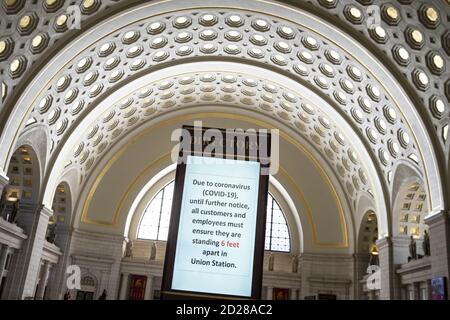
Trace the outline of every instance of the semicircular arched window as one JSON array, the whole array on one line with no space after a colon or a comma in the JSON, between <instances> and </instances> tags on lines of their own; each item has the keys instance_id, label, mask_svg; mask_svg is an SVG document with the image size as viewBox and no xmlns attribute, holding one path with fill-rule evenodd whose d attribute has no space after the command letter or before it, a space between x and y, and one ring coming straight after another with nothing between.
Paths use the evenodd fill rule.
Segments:
<instances>
[{"instance_id":1,"label":"semicircular arched window","mask_svg":"<svg viewBox=\"0 0 450 320\"><path fill-rule=\"evenodd\" d=\"M160 190L151 200L146 207L138 227L137 239L152 240L167 241L171 210L174 187L174 181L171 181ZM265 250L271 251L290 252L290 235L289 230L285 216L278 203L270 193L268 195L266 223L265 246Z\"/></svg>"},{"instance_id":2,"label":"semicircular arched window","mask_svg":"<svg viewBox=\"0 0 450 320\"><path fill-rule=\"evenodd\" d=\"M278 203L273 196L269 192L267 202L267 206L265 244L265 250L272 251L290 252L290 236L288 227L285 216L283 212Z\"/></svg>"},{"instance_id":3,"label":"semicircular arched window","mask_svg":"<svg viewBox=\"0 0 450 320\"><path fill-rule=\"evenodd\" d=\"M166 241L168 236L168 231L170 219L172 200L174 185L174 181L171 181L158 192L152 199L147 206L140 222L138 230L137 238L141 239L145 239Z\"/></svg>"}]
</instances>

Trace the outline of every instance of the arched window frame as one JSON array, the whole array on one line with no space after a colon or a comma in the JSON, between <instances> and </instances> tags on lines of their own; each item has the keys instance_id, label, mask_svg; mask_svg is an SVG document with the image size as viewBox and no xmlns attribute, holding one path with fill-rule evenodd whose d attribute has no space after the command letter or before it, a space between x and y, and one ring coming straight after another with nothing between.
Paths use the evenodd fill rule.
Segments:
<instances>
[{"instance_id":1,"label":"arched window frame","mask_svg":"<svg viewBox=\"0 0 450 320\"><path fill-rule=\"evenodd\" d=\"M165 238L164 235L168 233L168 228L170 220L170 212L172 201L172 194L168 195L166 189L174 187L174 180L172 180L167 183L161 188L159 190L151 199L148 203L140 220L138 226L137 235L137 239L148 240L167 241L167 235ZM161 193L161 200L159 208L159 213L157 213L157 218L158 222L156 226L156 236L152 237L153 236L147 237L141 237L141 232L142 224L146 218L147 214L151 214L147 211L152 209L149 207L151 206ZM161 219L165 217L163 217L164 212L163 211L168 204L170 206L169 211L167 217L167 229L164 225L163 227L167 232L162 233L160 237L161 225Z\"/></svg>"},{"instance_id":2,"label":"arched window frame","mask_svg":"<svg viewBox=\"0 0 450 320\"><path fill-rule=\"evenodd\" d=\"M291 252L291 238L290 231L286 216L284 212L273 194L269 192L268 195L268 200L266 214L266 223L265 246L265 250L275 252L283 252L287 253ZM276 225L281 225L278 231L283 231L280 229L286 229L287 237L278 237L274 235L274 230ZM278 209L283 219L284 223L278 223L274 222L274 214L278 214L276 212ZM276 244L274 244L274 239L278 239L283 240L285 248L277 248ZM269 211L269 206L270 208L270 214ZM270 225L267 224L270 223ZM283 246L283 244L280 245Z\"/></svg>"}]
</instances>

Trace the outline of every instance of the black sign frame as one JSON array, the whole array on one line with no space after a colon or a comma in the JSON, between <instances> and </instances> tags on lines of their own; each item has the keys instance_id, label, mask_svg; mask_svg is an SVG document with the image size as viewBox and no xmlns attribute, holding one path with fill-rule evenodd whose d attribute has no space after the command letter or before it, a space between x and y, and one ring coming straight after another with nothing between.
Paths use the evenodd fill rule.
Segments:
<instances>
[{"instance_id":1,"label":"black sign frame","mask_svg":"<svg viewBox=\"0 0 450 320\"><path fill-rule=\"evenodd\" d=\"M245 154L244 159L247 161L256 161L260 162L260 171L258 191L258 198L253 261L252 284L251 296L221 295L211 293L191 291L177 290L172 289L172 284L181 210L186 169L186 161L178 161L176 172L174 191L168 237L166 248L161 293L161 300L188 299L194 300L199 299L261 299L264 253L267 199L269 180L269 176L268 172L270 164L271 137L270 133L266 133L264 141L261 141L260 136L257 132L246 132L234 131L235 136L244 135L248 137L254 134L254 138L258 141L257 146L258 150L256 158L252 158L250 154L250 144L245 144ZM206 145L202 139L201 148L194 144L199 142L193 140L190 144L190 148L185 148L179 152L179 160L186 160L188 155L199 155L197 150L201 149L201 156L204 156L203 151ZM234 148L234 154L220 153L210 155L208 156L223 158L238 158L237 152L238 148L233 139ZM205 131L211 128L187 126L181 128L188 131L193 137L200 129L202 138ZM266 154L260 157L260 143L266 143ZM220 131L225 141L227 131L226 129L213 128ZM263 168L267 170L265 175L260 174ZM179 138L181 143L182 137ZM264 158L263 162L260 161Z\"/></svg>"}]
</instances>

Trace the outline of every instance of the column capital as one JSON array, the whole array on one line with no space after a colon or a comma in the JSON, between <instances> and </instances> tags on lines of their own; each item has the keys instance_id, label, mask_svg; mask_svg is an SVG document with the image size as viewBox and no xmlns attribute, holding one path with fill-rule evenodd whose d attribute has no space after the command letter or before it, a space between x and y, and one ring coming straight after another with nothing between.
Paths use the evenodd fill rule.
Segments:
<instances>
[{"instance_id":1,"label":"column capital","mask_svg":"<svg viewBox=\"0 0 450 320\"><path fill-rule=\"evenodd\" d=\"M43 268L38 286L38 289L36 294L35 299L39 300L43 300L44 298L45 288L47 287L50 270L51 263L49 261L45 260L43 262Z\"/></svg>"},{"instance_id":2,"label":"column capital","mask_svg":"<svg viewBox=\"0 0 450 320\"><path fill-rule=\"evenodd\" d=\"M23 228L29 232L31 230L27 230L33 223L34 219L38 219L41 217L48 221L49 217L53 214L52 210L47 208L43 205L38 203L34 203L25 201L18 202L18 211L16 219L18 225Z\"/></svg>"},{"instance_id":3,"label":"column capital","mask_svg":"<svg viewBox=\"0 0 450 320\"><path fill-rule=\"evenodd\" d=\"M42 204L25 201L21 201L17 204L19 205L19 210L23 213L33 213L33 214L39 211L42 211L43 206Z\"/></svg>"},{"instance_id":4,"label":"column capital","mask_svg":"<svg viewBox=\"0 0 450 320\"><path fill-rule=\"evenodd\" d=\"M62 224L57 226L58 233L70 233L72 231L72 227L70 225L64 224Z\"/></svg>"},{"instance_id":5,"label":"column capital","mask_svg":"<svg viewBox=\"0 0 450 320\"><path fill-rule=\"evenodd\" d=\"M388 236L385 237L380 239L379 238L376 242L376 244L379 250L381 250L388 247L392 245L392 238Z\"/></svg>"},{"instance_id":6,"label":"column capital","mask_svg":"<svg viewBox=\"0 0 450 320\"><path fill-rule=\"evenodd\" d=\"M9 183L9 179L6 174L4 174L3 170L0 169L0 189L1 191L2 187L4 187L8 185Z\"/></svg>"},{"instance_id":7,"label":"column capital","mask_svg":"<svg viewBox=\"0 0 450 320\"><path fill-rule=\"evenodd\" d=\"M1 244L0 242L0 256L4 255L2 254L7 254L10 250L10 248L8 244Z\"/></svg>"},{"instance_id":8,"label":"column capital","mask_svg":"<svg viewBox=\"0 0 450 320\"><path fill-rule=\"evenodd\" d=\"M49 217L53 215L53 210L50 209L43 205L41 205L41 214L42 214L47 217Z\"/></svg>"},{"instance_id":9,"label":"column capital","mask_svg":"<svg viewBox=\"0 0 450 320\"><path fill-rule=\"evenodd\" d=\"M431 213L424 219L426 224L431 227L433 225L441 223L449 220L450 212L449 210L442 210L437 212Z\"/></svg>"},{"instance_id":10,"label":"column capital","mask_svg":"<svg viewBox=\"0 0 450 320\"><path fill-rule=\"evenodd\" d=\"M397 236L391 237L391 243L394 245L399 245L408 246L411 240L409 236L405 235L399 235L401 236Z\"/></svg>"}]
</instances>

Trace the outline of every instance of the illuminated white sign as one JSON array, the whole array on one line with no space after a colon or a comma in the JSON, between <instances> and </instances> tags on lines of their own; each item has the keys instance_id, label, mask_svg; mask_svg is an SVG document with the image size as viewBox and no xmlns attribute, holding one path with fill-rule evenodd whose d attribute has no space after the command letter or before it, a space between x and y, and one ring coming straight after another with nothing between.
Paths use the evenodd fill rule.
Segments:
<instances>
[{"instance_id":1,"label":"illuminated white sign","mask_svg":"<svg viewBox=\"0 0 450 320\"><path fill-rule=\"evenodd\" d=\"M188 155L183 190L171 289L185 291L250 297L252 293L253 270L258 199L258 190L260 174L260 162L215 158L205 158Z\"/></svg>"}]
</instances>

